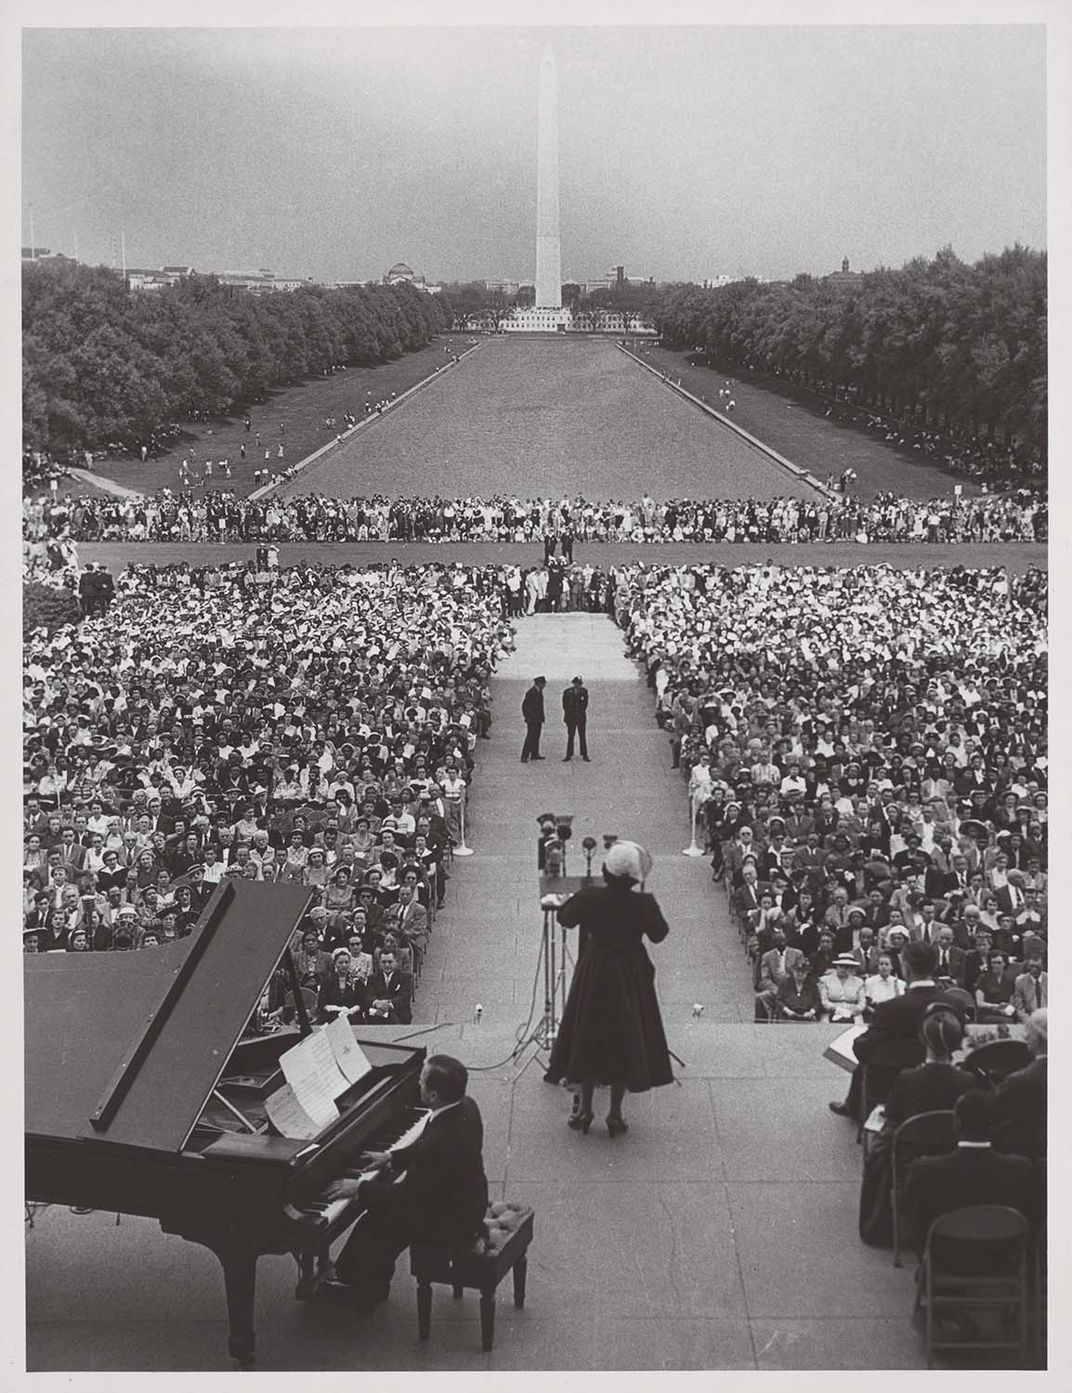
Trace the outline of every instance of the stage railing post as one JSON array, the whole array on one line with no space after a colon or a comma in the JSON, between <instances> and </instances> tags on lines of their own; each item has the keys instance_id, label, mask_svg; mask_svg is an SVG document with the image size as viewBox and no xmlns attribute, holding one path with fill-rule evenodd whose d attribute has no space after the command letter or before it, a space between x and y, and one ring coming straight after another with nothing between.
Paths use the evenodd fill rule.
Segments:
<instances>
[{"instance_id":1,"label":"stage railing post","mask_svg":"<svg viewBox=\"0 0 1072 1393\"><path fill-rule=\"evenodd\" d=\"M465 813L466 809L466 799L464 794L459 801L459 815L461 835L460 845L454 848L453 856L458 857L467 857L474 854L473 849L467 846L466 841Z\"/></svg>"},{"instance_id":2,"label":"stage railing post","mask_svg":"<svg viewBox=\"0 0 1072 1393\"><path fill-rule=\"evenodd\" d=\"M697 843L696 834L699 809L700 805L697 799L690 794L689 802L690 808L690 845L684 849L682 854L691 857L699 857L703 855L703 850Z\"/></svg>"}]
</instances>

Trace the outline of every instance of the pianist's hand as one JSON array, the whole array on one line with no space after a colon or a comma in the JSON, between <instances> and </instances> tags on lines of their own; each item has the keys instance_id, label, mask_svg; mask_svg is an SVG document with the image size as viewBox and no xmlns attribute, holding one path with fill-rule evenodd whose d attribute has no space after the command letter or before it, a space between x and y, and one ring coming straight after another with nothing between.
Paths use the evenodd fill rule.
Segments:
<instances>
[{"instance_id":1,"label":"pianist's hand","mask_svg":"<svg viewBox=\"0 0 1072 1393\"><path fill-rule=\"evenodd\" d=\"M369 1151L362 1153L360 1160L368 1167L373 1168L383 1166L391 1160L391 1152L383 1152Z\"/></svg>"},{"instance_id":2,"label":"pianist's hand","mask_svg":"<svg viewBox=\"0 0 1072 1393\"><path fill-rule=\"evenodd\" d=\"M327 1202L354 1197L358 1192L361 1181L357 1178L346 1177L333 1180L324 1193L323 1199Z\"/></svg>"}]
</instances>

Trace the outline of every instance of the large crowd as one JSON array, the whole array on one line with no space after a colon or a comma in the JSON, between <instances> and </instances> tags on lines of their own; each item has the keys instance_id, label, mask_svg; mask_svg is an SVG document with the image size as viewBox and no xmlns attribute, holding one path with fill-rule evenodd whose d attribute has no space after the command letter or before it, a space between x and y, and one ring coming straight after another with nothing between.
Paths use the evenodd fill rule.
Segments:
<instances>
[{"instance_id":1,"label":"large crowd","mask_svg":"<svg viewBox=\"0 0 1072 1393\"><path fill-rule=\"evenodd\" d=\"M249 499L224 488L199 494L165 489L151 497L39 496L23 503L25 544L38 555L59 541L308 542L414 541L433 542L545 542L549 540L654 544L673 542L1032 542L1046 540L1048 509L1043 495L1029 491L968 497L954 494L928 500L914 500L886 493L867 501L854 496L758 499L656 500L645 494L640 500L599 502L583 499L523 499L498 495L490 498L330 498L315 494Z\"/></svg>"},{"instance_id":2,"label":"large crowd","mask_svg":"<svg viewBox=\"0 0 1072 1393\"><path fill-rule=\"evenodd\" d=\"M1024 1020L1047 1000L1047 576L1036 570L1014 578L1001 570L783 569L769 567L631 567L617 572L616 616L657 695L659 719L669 733L673 763L686 771L697 836L711 856L714 878L724 882L753 966L758 1020L857 1020L905 988L899 954L915 939L936 947L940 979L967 992L973 1020L998 1025Z\"/></svg>"},{"instance_id":3,"label":"large crowd","mask_svg":"<svg viewBox=\"0 0 1072 1393\"><path fill-rule=\"evenodd\" d=\"M110 608L52 635L37 630L26 644L24 669L25 793L24 944L28 951L143 950L188 932L221 877L287 881L312 887L317 901L300 934L301 985L316 992L320 1010L337 1003L345 975L355 1005L373 1019L405 1019L408 1003L378 1015L367 989L387 960L415 980L445 885L451 851L462 840L474 748L490 727L488 682L495 664L514 644L495 567L300 568L269 572L241 565L194 569L130 566L119 579Z\"/></svg>"},{"instance_id":4,"label":"large crowd","mask_svg":"<svg viewBox=\"0 0 1072 1393\"><path fill-rule=\"evenodd\" d=\"M996 489L1033 488L1043 485L1046 472L1045 455L1012 443L983 438L972 440L954 438L936 430L910 426L873 411L847 407L842 403L828 402L825 414L836 419L847 419L888 443L917 451L955 473Z\"/></svg>"}]
</instances>

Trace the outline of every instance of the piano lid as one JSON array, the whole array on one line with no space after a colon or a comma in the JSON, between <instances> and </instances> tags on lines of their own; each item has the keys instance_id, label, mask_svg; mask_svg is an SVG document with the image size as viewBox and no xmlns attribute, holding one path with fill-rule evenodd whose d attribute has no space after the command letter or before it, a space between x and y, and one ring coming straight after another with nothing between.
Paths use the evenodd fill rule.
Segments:
<instances>
[{"instance_id":1,"label":"piano lid","mask_svg":"<svg viewBox=\"0 0 1072 1393\"><path fill-rule=\"evenodd\" d=\"M43 1136L93 1139L178 1152L183 1147L285 948L314 896L307 888L226 879L218 886L190 937L155 949L126 953L30 955L24 957L26 1131Z\"/></svg>"}]
</instances>

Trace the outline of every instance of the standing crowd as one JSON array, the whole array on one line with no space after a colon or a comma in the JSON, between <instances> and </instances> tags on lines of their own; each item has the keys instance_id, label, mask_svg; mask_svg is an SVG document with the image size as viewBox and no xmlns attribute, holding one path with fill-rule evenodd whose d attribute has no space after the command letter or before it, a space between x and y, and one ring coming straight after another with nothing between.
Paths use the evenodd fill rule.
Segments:
<instances>
[{"instance_id":1,"label":"standing crowd","mask_svg":"<svg viewBox=\"0 0 1072 1393\"><path fill-rule=\"evenodd\" d=\"M595 502L584 499L523 499L498 495L488 498L330 498L316 494L243 498L225 487L200 494L164 489L151 497L40 496L23 502L25 544L36 554L63 539L78 541L277 542L543 542L550 536L568 541L649 544L727 542L807 543L812 542L1037 542L1046 540L1048 509L1044 495L1030 491L914 500L887 493L866 501L855 496L757 499L653 500Z\"/></svg>"}]
</instances>

